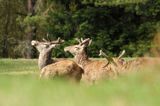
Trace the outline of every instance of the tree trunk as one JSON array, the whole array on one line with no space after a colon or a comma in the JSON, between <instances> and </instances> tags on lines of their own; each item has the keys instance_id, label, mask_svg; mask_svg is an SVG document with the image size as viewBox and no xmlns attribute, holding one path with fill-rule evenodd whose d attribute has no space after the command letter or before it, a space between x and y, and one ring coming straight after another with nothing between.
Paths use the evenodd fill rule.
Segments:
<instances>
[{"instance_id":1,"label":"tree trunk","mask_svg":"<svg viewBox=\"0 0 160 106\"><path fill-rule=\"evenodd\" d=\"M34 38L35 40L36 34L37 29L35 25L28 25L27 30L28 28L28 31L26 35L27 37L26 38L27 42L26 40L27 44L27 49L25 58L29 58L28 59L35 57L35 51L31 45L31 42ZM32 17L33 16L35 15L35 8L36 0L28 0L28 5L27 3L28 11L28 16Z\"/></svg>"},{"instance_id":2,"label":"tree trunk","mask_svg":"<svg viewBox=\"0 0 160 106\"><path fill-rule=\"evenodd\" d=\"M3 58L7 58L8 56L8 43L7 39L8 39L9 30L8 27L9 29L10 19L10 8L9 10L10 5L8 1L6 1L5 4L6 7L8 7L8 10L6 14L6 21L4 27L4 32L2 40L3 40L2 43L3 47L2 45L2 56Z\"/></svg>"}]
</instances>

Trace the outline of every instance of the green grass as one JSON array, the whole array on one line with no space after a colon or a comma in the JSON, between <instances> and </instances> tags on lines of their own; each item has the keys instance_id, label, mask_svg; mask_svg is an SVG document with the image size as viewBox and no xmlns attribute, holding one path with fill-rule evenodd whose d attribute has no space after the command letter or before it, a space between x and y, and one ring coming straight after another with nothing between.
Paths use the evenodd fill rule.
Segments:
<instances>
[{"instance_id":1,"label":"green grass","mask_svg":"<svg viewBox=\"0 0 160 106\"><path fill-rule=\"evenodd\" d=\"M84 83L77 84L65 81L57 78L53 80L43 80L38 77L39 72L36 60L28 60L20 59L16 60L8 59L1 59L0 62L0 106L160 106L159 96L160 98L160 74L158 66L150 71L146 70L139 73L134 73L130 75L125 76L121 76L117 79L113 80L104 81L98 84L90 86L83 84Z\"/></svg>"}]
</instances>

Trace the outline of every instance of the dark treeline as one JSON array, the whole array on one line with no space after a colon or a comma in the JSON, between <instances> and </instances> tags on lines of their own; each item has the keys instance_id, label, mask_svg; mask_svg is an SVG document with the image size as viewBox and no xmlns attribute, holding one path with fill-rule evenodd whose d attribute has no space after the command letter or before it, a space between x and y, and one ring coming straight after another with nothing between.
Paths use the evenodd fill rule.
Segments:
<instances>
[{"instance_id":1,"label":"dark treeline","mask_svg":"<svg viewBox=\"0 0 160 106\"><path fill-rule=\"evenodd\" d=\"M47 33L50 39L55 39L59 37L63 38L66 41L61 47L57 48L53 54L53 56L60 57L67 57L71 55L64 53L63 48L67 45L76 44L75 38L85 38L90 37L93 41L90 47L88 52L91 57L98 57L99 49L103 49L108 55L115 56L119 54L119 52L125 49L126 51L126 56L141 56L149 52L152 47L157 47L152 42L155 35L159 35L160 23L160 0L0 0L0 57L21 58L31 58L36 57L36 53L33 47L31 47L30 43L32 39L42 40L42 38L47 38ZM159 50L159 48L156 49Z\"/></svg>"}]
</instances>

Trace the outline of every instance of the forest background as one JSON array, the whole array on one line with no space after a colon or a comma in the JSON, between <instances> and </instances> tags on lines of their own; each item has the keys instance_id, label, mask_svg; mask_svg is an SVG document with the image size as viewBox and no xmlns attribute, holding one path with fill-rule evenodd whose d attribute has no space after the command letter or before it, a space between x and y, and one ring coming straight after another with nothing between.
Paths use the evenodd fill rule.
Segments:
<instances>
[{"instance_id":1,"label":"forest background","mask_svg":"<svg viewBox=\"0 0 160 106\"><path fill-rule=\"evenodd\" d=\"M98 57L99 49L103 49L108 55L113 56L117 56L121 50L126 50L126 56L141 56L146 55L155 56L159 56L160 48L160 0L0 0L0 58L34 58L38 56L34 48L30 44L31 40L42 40L42 38L51 39L55 39L60 37L66 41L63 45L56 49L52 56L57 57L70 57L70 54L64 53L63 48L68 45L77 44L75 38L92 38L93 42L88 49L89 57ZM46 36L48 33L48 37Z\"/></svg>"}]
</instances>

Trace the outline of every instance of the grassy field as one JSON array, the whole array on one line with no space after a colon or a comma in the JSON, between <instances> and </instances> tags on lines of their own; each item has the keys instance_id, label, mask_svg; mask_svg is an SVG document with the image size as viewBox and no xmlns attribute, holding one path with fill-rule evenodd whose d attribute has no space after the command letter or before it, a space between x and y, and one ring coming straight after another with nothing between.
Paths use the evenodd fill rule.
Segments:
<instances>
[{"instance_id":1,"label":"grassy field","mask_svg":"<svg viewBox=\"0 0 160 106\"><path fill-rule=\"evenodd\" d=\"M104 81L96 85L88 86L82 83L78 84L71 83L58 78L54 80L43 80L38 77L39 72L36 60L28 60L20 59L16 60L6 59L0 59L0 106L160 106L160 99L159 101L160 94L160 72L158 67L155 68L149 71L147 70L143 70L139 73L134 73L130 75L122 76L114 80Z\"/></svg>"}]
</instances>

